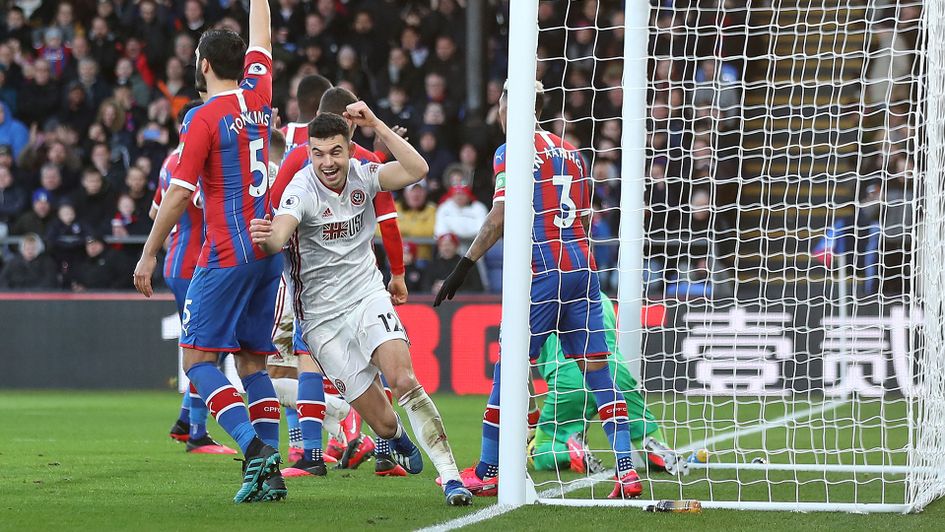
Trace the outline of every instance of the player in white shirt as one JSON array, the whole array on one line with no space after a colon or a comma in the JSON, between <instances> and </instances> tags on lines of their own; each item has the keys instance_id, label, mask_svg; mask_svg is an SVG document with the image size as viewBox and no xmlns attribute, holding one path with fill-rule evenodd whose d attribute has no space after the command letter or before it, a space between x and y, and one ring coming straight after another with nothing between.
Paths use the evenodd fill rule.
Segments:
<instances>
[{"instance_id":1,"label":"player in white shirt","mask_svg":"<svg viewBox=\"0 0 945 532\"><path fill-rule=\"evenodd\" d=\"M327 112L320 115L309 124L309 145L312 164L296 174L284 193L274 219L253 219L250 224L252 240L268 253L278 253L297 229L298 253L290 259L295 290L293 301L306 344L327 376L380 437L390 440L394 460L414 475L423 468L423 460L388 401L378 377L382 370L399 404L405 409L416 437L444 480L444 491L448 505L470 505L472 497L461 482L438 410L415 377L409 351L407 336L385 288L372 251L376 219L371 199L381 190L398 190L425 177L429 167L417 151L376 117L363 101L349 105L344 117ZM371 127L388 146L396 161L387 164L363 163L350 159L350 129L345 117L359 127Z\"/></svg>"}]
</instances>

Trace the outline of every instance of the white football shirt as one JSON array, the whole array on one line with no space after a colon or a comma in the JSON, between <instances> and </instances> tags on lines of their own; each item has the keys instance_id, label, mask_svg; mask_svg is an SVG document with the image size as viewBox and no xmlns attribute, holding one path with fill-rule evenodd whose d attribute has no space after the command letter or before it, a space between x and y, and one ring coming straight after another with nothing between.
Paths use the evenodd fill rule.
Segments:
<instances>
[{"instance_id":1,"label":"white football shirt","mask_svg":"<svg viewBox=\"0 0 945 532\"><path fill-rule=\"evenodd\" d=\"M378 175L381 165L377 163L361 163L353 159L349 163L346 187L339 193L330 189L320 182L312 165L298 172L286 188L276 215L291 215L300 222L295 236L298 245L290 245L285 251L291 281L294 285L293 299L297 318L303 321L303 332L308 332L348 313L367 297L385 291L382 274L377 267L372 245L376 226L376 216L372 201L375 195L381 190Z\"/></svg>"}]
</instances>

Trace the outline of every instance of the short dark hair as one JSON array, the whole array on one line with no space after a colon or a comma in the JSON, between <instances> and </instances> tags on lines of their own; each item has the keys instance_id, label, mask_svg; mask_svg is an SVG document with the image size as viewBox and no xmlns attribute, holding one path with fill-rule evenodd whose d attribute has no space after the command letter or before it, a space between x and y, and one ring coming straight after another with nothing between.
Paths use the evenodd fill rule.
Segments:
<instances>
[{"instance_id":1,"label":"short dark hair","mask_svg":"<svg viewBox=\"0 0 945 532\"><path fill-rule=\"evenodd\" d=\"M320 113L332 113L338 115L342 115L346 110L347 106L352 104L358 101L357 97L349 90L342 87L333 87L325 92L321 99L319 110Z\"/></svg>"},{"instance_id":2,"label":"short dark hair","mask_svg":"<svg viewBox=\"0 0 945 532\"><path fill-rule=\"evenodd\" d=\"M346 141L350 140L350 132L348 123L343 117L337 114L329 112L321 112L316 118L309 123L308 130L308 134L310 138L325 139L339 135L343 137Z\"/></svg>"},{"instance_id":3,"label":"short dark hair","mask_svg":"<svg viewBox=\"0 0 945 532\"><path fill-rule=\"evenodd\" d=\"M543 84L539 81L535 81L535 93L536 97L535 104L535 112L536 116L540 116L544 106L545 101L544 88ZM508 98L508 82L507 79L503 86L502 98Z\"/></svg>"},{"instance_id":4,"label":"short dark hair","mask_svg":"<svg viewBox=\"0 0 945 532\"><path fill-rule=\"evenodd\" d=\"M304 77L300 82L297 91L297 100L300 113L303 118L311 118L318 112L321 99L326 92L332 88L331 82L323 76L316 74Z\"/></svg>"},{"instance_id":5,"label":"short dark hair","mask_svg":"<svg viewBox=\"0 0 945 532\"><path fill-rule=\"evenodd\" d=\"M244 58L247 46L240 35L230 30L216 29L211 29L204 32L201 36L197 48L201 60L206 59L219 79L240 81L242 75ZM201 68L198 63L197 68Z\"/></svg>"},{"instance_id":6,"label":"short dark hair","mask_svg":"<svg viewBox=\"0 0 945 532\"><path fill-rule=\"evenodd\" d=\"M188 112L197 107L201 106L204 102L198 99L194 99L189 101L182 107L178 113L177 118L177 122L179 125L183 124L185 118Z\"/></svg>"}]
</instances>

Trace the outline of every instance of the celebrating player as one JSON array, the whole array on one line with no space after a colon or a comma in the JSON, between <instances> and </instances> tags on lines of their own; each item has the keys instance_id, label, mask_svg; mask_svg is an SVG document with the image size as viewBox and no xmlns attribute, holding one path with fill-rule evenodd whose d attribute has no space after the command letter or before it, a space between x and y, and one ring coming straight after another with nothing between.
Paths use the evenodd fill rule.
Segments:
<instances>
[{"instance_id":1,"label":"celebrating player","mask_svg":"<svg viewBox=\"0 0 945 532\"><path fill-rule=\"evenodd\" d=\"M298 249L292 261L295 283L296 315L300 318L306 342L318 362L350 404L360 412L379 437L390 440L394 458L408 473L416 474L422 471L423 461L419 450L407 435L383 391L378 370L383 370L400 405L405 409L420 443L444 479L445 500L451 505L468 505L472 494L462 486L437 408L415 378L405 333L372 255L371 245L376 219L370 202L380 191L400 189L425 177L429 167L417 151L382 122L362 101L349 106L345 116L357 126L373 128L388 145L397 161L385 164L372 163L362 164L350 158L350 123L334 113L322 113L308 126L312 165L295 176L282 197L275 219L257 219L250 222L254 242L270 253L278 253L297 230Z\"/></svg>"},{"instance_id":2,"label":"celebrating player","mask_svg":"<svg viewBox=\"0 0 945 532\"><path fill-rule=\"evenodd\" d=\"M584 442L583 433L588 419L592 419L598 412L594 396L584 388L584 379L575 361L565 357L561 342L556 334L548 336L535 365L550 389L542 407L535 434L529 445L529 457L537 470L555 470L561 463L580 473L601 471L600 462L594 458ZM688 474L688 463L665 443L659 426L647 408L645 400L616 345L616 316L612 301L602 292L600 297L603 308L607 345L612 355L608 360L611 374L619 390L624 391L628 409L630 438L634 448L644 450L651 469L666 471L673 474Z\"/></svg>"},{"instance_id":3,"label":"celebrating player","mask_svg":"<svg viewBox=\"0 0 945 532\"><path fill-rule=\"evenodd\" d=\"M152 295L151 280L158 250L183 213L199 183L203 193L206 238L183 306L182 339L185 372L221 426L236 440L245 457L242 483L233 500L237 502L283 499L287 493L279 469L278 437L279 405L262 356L276 353L270 335L282 258L269 255L251 241L246 220L268 214L268 145L271 127L272 67L269 5L265 0L251 0L249 22L249 48L238 34L229 30L207 30L201 37L196 52L196 89L209 95L206 103L187 114L182 128L179 161L134 274L135 287L148 298ZM218 352L234 352L250 406L248 412L240 395L215 364Z\"/></svg>"},{"instance_id":4,"label":"celebrating player","mask_svg":"<svg viewBox=\"0 0 945 532\"><path fill-rule=\"evenodd\" d=\"M188 204L180 220L172 230L166 251L163 273L164 280L174 295L179 315L182 319L186 295L203 243L203 213L199 192L195 192L193 201ZM198 454L236 454L236 451L214 441L206 431L206 422L208 413L206 405L192 384L183 396L181 414L171 430L171 437L179 441L185 442L187 452ZM180 145L165 158L160 171L158 184L149 214L151 219L155 218L163 198L164 193L170 185L170 181L178 166ZM177 115L178 126L183 123L186 113L204 103L198 99L185 104Z\"/></svg>"},{"instance_id":5,"label":"celebrating player","mask_svg":"<svg viewBox=\"0 0 945 532\"><path fill-rule=\"evenodd\" d=\"M607 364L609 352L605 337L599 283L585 228L589 213L588 172L574 147L552 134L537 128L534 137L536 156L534 166L533 204L535 211L533 233L529 358L535 360L549 335L557 330L566 358L574 358L584 375L584 383L595 397L599 415L617 459L616 482L610 498L638 497L642 492L642 485L633 467L627 407L622 393L616 389ZM504 224L505 158L506 144L496 150L494 165L496 179L494 205L472 245L442 285L435 298L434 307L445 299L451 299L477 261L502 236ZM500 362L495 366L493 387L484 416L480 463L463 471L463 482L474 492L484 492L497 485ZM499 115L503 130L507 129L507 85L499 101ZM540 112L543 102L543 87L536 81L536 114Z\"/></svg>"},{"instance_id":6,"label":"celebrating player","mask_svg":"<svg viewBox=\"0 0 945 532\"><path fill-rule=\"evenodd\" d=\"M361 432L361 418L356 409L351 409L341 424L342 432L328 431L332 436L322 457L321 427L337 397L335 387L326 379L323 391L320 382L320 370L311 358L297 328L294 351L301 356L298 361L301 371L299 378L298 396L303 398L299 408L308 412L299 415L309 422L299 424L304 447L304 457L282 473L286 476L322 475L326 472L322 459L339 461L338 468L355 468L376 451L375 474L381 476L407 476L406 471L390 459L389 442L381 438L375 443L369 436ZM386 253L389 259L392 276L388 288L396 305L405 303L408 297L404 275L403 246L397 220L397 210L390 192L381 191L373 199L372 203ZM311 164L307 144L295 148L287 155L273 184L272 197L273 204L279 204L285 188L297 173ZM358 99L347 89L336 87L325 91L318 105L319 112L331 112L340 115ZM361 163L380 162L375 154L352 142L350 156ZM388 398L393 396L382 375L381 380ZM287 266L291 265L291 250L287 250ZM288 395L278 390L282 403ZM350 123L349 134L354 132L354 125ZM295 245L295 239L290 239L289 248Z\"/></svg>"}]
</instances>

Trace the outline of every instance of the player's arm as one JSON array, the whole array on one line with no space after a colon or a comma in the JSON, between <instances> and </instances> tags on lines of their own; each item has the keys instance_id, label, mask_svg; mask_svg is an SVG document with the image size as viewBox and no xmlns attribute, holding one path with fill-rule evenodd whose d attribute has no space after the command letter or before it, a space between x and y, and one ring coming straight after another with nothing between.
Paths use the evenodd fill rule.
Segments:
<instances>
[{"instance_id":1,"label":"player's arm","mask_svg":"<svg viewBox=\"0 0 945 532\"><path fill-rule=\"evenodd\" d=\"M253 242L258 245L268 254L274 254L280 252L295 231L299 224L299 220L294 216L290 214L283 214L277 215L273 220L268 213L264 219L252 219L250 222L250 234Z\"/></svg>"},{"instance_id":2,"label":"player's arm","mask_svg":"<svg viewBox=\"0 0 945 532\"><path fill-rule=\"evenodd\" d=\"M161 186L157 186L148 214L150 219L153 220L156 218L161 203L163 198L163 191Z\"/></svg>"},{"instance_id":3,"label":"player's arm","mask_svg":"<svg viewBox=\"0 0 945 532\"><path fill-rule=\"evenodd\" d=\"M134 273L134 285L139 292L149 298L153 293L151 280L156 264L157 255L174 226L178 223L193 195L193 190L186 188L173 182L165 193L153 225Z\"/></svg>"},{"instance_id":4,"label":"player's arm","mask_svg":"<svg viewBox=\"0 0 945 532\"><path fill-rule=\"evenodd\" d=\"M344 116L350 120L357 126L373 128L376 135L386 146L396 160L381 166L378 175L378 180L382 190L389 191L402 189L425 178L429 170L428 164L424 159L407 141L381 121L376 116L362 100L348 106Z\"/></svg>"},{"instance_id":5,"label":"player's arm","mask_svg":"<svg viewBox=\"0 0 945 532\"><path fill-rule=\"evenodd\" d=\"M270 55L272 51L271 34L271 20L270 9L268 0L250 0L249 27L249 48L257 47L265 49Z\"/></svg>"}]
</instances>

